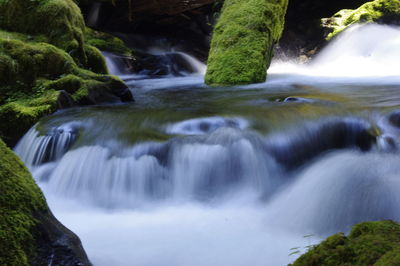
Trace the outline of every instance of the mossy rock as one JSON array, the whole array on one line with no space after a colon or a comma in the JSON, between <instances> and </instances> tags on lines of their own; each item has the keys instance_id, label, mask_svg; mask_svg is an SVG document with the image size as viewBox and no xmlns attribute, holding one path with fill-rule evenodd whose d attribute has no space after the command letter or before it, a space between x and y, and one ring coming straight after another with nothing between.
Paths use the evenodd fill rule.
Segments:
<instances>
[{"instance_id":1,"label":"mossy rock","mask_svg":"<svg viewBox=\"0 0 400 266\"><path fill-rule=\"evenodd\" d=\"M84 251L78 238L71 232L60 224L53 216L50 212L42 193L34 181L29 172L15 154L0 140L0 207L0 264L5 266L10 265L48 265L52 259L52 265L91 265Z\"/></svg>"},{"instance_id":2,"label":"mossy rock","mask_svg":"<svg viewBox=\"0 0 400 266\"><path fill-rule=\"evenodd\" d=\"M13 144L34 124L42 117L52 113L58 109L78 105L98 104L102 103L128 101L133 99L127 87L118 77L100 74L80 68L66 52L50 44L44 43L27 42L8 38L10 39L0 39L0 79L2 83L0 87L0 134L9 144ZM106 72L104 62L101 60L92 66L98 72ZM92 51L89 55L93 54L93 58L102 58L100 53L95 47L86 47Z\"/></svg>"},{"instance_id":3,"label":"mossy rock","mask_svg":"<svg viewBox=\"0 0 400 266\"><path fill-rule=\"evenodd\" d=\"M0 28L10 31L18 32L35 36L44 36L47 42L65 50L71 54L74 54L83 61L82 62L86 61L86 57L83 46L84 42L85 24L80 10L73 0L33 0L29 1L25 0L0 0Z\"/></svg>"},{"instance_id":4,"label":"mossy rock","mask_svg":"<svg viewBox=\"0 0 400 266\"><path fill-rule=\"evenodd\" d=\"M292 265L295 266L318 266L358 265L362 266L367 265L400 265L400 225L392 221L380 221L378 222L366 222L354 226L348 237L341 233L329 237L320 244L312 248L305 254L296 260Z\"/></svg>"},{"instance_id":5,"label":"mossy rock","mask_svg":"<svg viewBox=\"0 0 400 266\"><path fill-rule=\"evenodd\" d=\"M377 0L368 2L363 5L357 9L353 10L349 9L345 9L338 12L331 18L327 19L323 19L323 25L326 27L331 29L332 31L327 37L328 40L337 35L341 32L348 28L348 27L357 23L364 23L379 22L391 24L392 23L399 23L400 19L400 1L396 0Z\"/></svg>"},{"instance_id":6,"label":"mossy rock","mask_svg":"<svg viewBox=\"0 0 400 266\"><path fill-rule=\"evenodd\" d=\"M86 29L86 43L97 48L102 51L106 51L126 56L132 56L132 50L126 46L124 42L120 39L110 34L94 30L88 27Z\"/></svg>"},{"instance_id":7,"label":"mossy rock","mask_svg":"<svg viewBox=\"0 0 400 266\"><path fill-rule=\"evenodd\" d=\"M220 18L214 29L212 39L210 52L208 60L208 67L205 79L206 83L210 85L234 85L264 82L266 78L266 72L273 55L273 46L279 39L283 30L284 24L284 18L289 0L226 0L222 9Z\"/></svg>"},{"instance_id":8,"label":"mossy rock","mask_svg":"<svg viewBox=\"0 0 400 266\"><path fill-rule=\"evenodd\" d=\"M87 61L86 68L87 69L99 74L108 74L108 69L104 58L100 50L94 46L88 45L84 45L87 57Z\"/></svg>"}]
</instances>

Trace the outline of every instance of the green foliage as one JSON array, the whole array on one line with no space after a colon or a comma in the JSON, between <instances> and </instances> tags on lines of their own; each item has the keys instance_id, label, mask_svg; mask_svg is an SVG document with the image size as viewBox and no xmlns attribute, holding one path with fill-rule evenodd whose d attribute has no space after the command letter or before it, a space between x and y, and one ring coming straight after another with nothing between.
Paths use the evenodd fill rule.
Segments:
<instances>
[{"instance_id":1,"label":"green foliage","mask_svg":"<svg viewBox=\"0 0 400 266\"><path fill-rule=\"evenodd\" d=\"M304 265L311 266L316 266L361 265L400 265L400 257L398 251L400 247L400 225L391 221L381 221L379 222L366 222L354 226L348 237L340 233L329 237L320 244L314 247L309 251L294 262L292 266L300 266Z\"/></svg>"},{"instance_id":2,"label":"green foliage","mask_svg":"<svg viewBox=\"0 0 400 266\"><path fill-rule=\"evenodd\" d=\"M328 24L325 26L332 28L333 30L327 37L328 40L335 36L344 30L348 27L356 23L360 23L381 22L379 21L388 22L395 21L400 19L400 1L396 0L376 0L374 1L368 2L363 5L355 10L346 9L340 11L333 16L333 18L328 20Z\"/></svg>"},{"instance_id":3,"label":"green foliage","mask_svg":"<svg viewBox=\"0 0 400 266\"><path fill-rule=\"evenodd\" d=\"M34 217L36 212L41 211L47 211L47 205L41 192L33 180L29 172L18 158L0 139L0 200L0 265L29 265L29 262L35 255L36 246L34 232L34 228L37 222Z\"/></svg>"},{"instance_id":4,"label":"green foliage","mask_svg":"<svg viewBox=\"0 0 400 266\"><path fill-rule=\"evenodd\" d=\"M266 75L266 71L272 58L272 52L273 46L279 39L284 27L284 18L288 2L287 0L225 0L222 12L217 24L214 29L210 52L208 60L208 67L205 80L208 85L233 85L254 83L265 81Z\"/></svg>"}]
</instances>

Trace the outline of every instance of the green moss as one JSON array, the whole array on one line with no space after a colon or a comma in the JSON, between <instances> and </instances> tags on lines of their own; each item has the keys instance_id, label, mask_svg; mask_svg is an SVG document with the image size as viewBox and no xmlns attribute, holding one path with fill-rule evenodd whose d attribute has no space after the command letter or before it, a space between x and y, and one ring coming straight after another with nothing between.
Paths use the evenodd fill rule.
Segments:
<instances>
[{"instance_id":1,"label":"green moss","mask_svg":"<svg viewBox=\"0 0 400 266\"><path fill-rule=\"evenodd\" d=\"M333 31L327 36L328 40L335 36L350 26L357 23L361 23L380 22L380 21L387 22L395 21L400 19L400 1L396 0L377 0L366 3L355 10L346 9L340 11L333 16L333 18L329 19L325 23L327 27L332 28Z\"/></svg>"},{"instance_id":2,"label":"green moss","mask_svg":"<svg viewBox=\"0 0 400 266\"><path fill-rule=\"evenodd\" d=\"M22 98L0 106L0 134L7 139L18 138L22 136L31 126L38 122L41 117L53 113L57 108L57 101L59 92L53 91L47 91L45 94L37 98Z\"/></svg>"},{"instance_id":3,"label":"green moss","mask_svg":"<svg viewBox=\"0 0 400 266\"><path fill-rule=\"evenodd\" d=\"M385 264L386 262L393 261L399 262L400 257L393 251L398 251L400 247L400 225L391 221L383 221L379 222L368 222L359 224L354 226L348 237L341 234L334 235L328 238L295 261L293 265L298 266L305 265L309 266L318 265L336 266L341 265L397 265L395 264Z\"/></svg>"},{"instance_id":4,"label":"green moss","mask_svg":"<svg viewBox=\"0 0 400 266\"><path fill-rule=\"evenodd\" d=\"M29 262L35 255L36 246L34 232L34 228L37 222L34 216L37 211L47 211L47 206L44 197L27 170L18 158L0 139L0 151L1 155L0 160L0 221L0 265L29 265Z\"/></svg>"},{"instance_id":5,"label":"green moss","mask_svg":"<svg viewBox=\"0 0 400 266\"><path fill-rule=\"evenodd\" d=\"M100 51L96 47L89 45L84 45L87 57L87 63L86 68L96 73L103 74L108 74L108 69L104 58Z\"/></svg>"},{"instance_id":6,"label":"green moss","mask_svg":"<svg viewBox=\"0 0 400 266\"><path fill-rule=\"evenodd\" d=\"M72 0L33 0L29 1L25 0L0 0L0 27L5 30L18 32L36 36L41 36L45 38L47 42L61 48L74 55L84 63L86 59L83 46L85 26L83 18L79 8Z\"/></svg>"},{"instance_id":7,"label":"green moss","mask_svg":"<svg viewBox=\"0 0 400 266\"><path fill-rule=\"evenodd\" d=\"M77 67L73 60L68 54L52 45L44 43L39 43L33 44L15 40L0 39L0 56L1 54L0 68L6 70L1 72L2 85L10 85L14 87L18 87L20 92L28 92L32 89L33 85L38 78L55 79L65 73L69 73L75 71Z\"/></svg>"},{"instance_id":8,"label":"green moss","mask_svg":"<svg viewBox=\"0 0 400 266\"><path fill-rule=\"evenodd\" d=\"M229 85L246 84L260 82L264 82L266 77L266 72L271 60L273 46L278 40L283 30L285 16L288 0L225 0L222 12L217 24L214 29L208 61L208 67L205 79L206 83L210 85Z\"/></svg>"},{"instance_id":9,"label":"green moss","mask_svg":"<svg viewBox=\"0 0 400 266\"><path fill-rule=\"evenodd\" d=\"M0 78L2 82L0 86L0 134L7 142L16 140L44 115L50 114L59 108L59 101L60 91L64 91L74 104L90 104L108 101L100 97L111 97L112 102L116 96L112 96L127 88L119 78L113 76L97 74L79 67L66 52L52 45L45 43L25 42L14 39L0 39ZM87 46L87 49L93 51L89 53L95 72L106 72L105 63L100 53L96 48Z\"/></svg>"},{"instance_id":10,"label":"green moss","mask_svg":"<svg viewBox=\"0 0 400 266\"><path fill-rule=\"evenodd\" d=\"M378 260L375 264L375 266L389 266L387 265L394 266L400 266L400 247L397 248L392 250L393 251L388 252Z\"/></svg>"},{"instance_id":11,"label":"green moss","mask_svg":"<svg viewBox=\"0 0 400 266\"><path fill-rule=\"evenodd\" d=\"M93 30L93 29L87 27L86 30L86 43L95 47L102 51L106 51L115 53L127 56L131 56L132 54L132 50L128 48L122 40L110 34Z\"/></svg>"}]
</instances>

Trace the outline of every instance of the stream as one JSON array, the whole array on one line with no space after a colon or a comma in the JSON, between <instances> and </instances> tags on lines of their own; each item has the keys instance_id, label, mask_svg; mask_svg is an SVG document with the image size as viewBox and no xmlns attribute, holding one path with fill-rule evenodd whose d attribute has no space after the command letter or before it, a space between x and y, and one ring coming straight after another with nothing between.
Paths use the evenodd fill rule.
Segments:
<instances>
[{"instance_id":1,"label":"stream","mask_svg":"<svg viewBox=\"0 0 400 266\"><path fill-rule=\"evenodd\" d=\"M115 55L105 53L110 71L125 80L135 97L136 103L73 108L61 111L44 118L21 139L14 149L30 169L45 195L51 209L60 221L79 236L93 265L209 266L286 265L327 236L337 232L348 232L352 225L364 221L388 219L400 221L400 158L398 152L400 145L400 68L400 28L372 24L353 27L333 41L307 66L276 59L270 69L266 83L221 88L208 87L203 82L205 66L188 54L172 51L154 51L168 70L163 76L146 73L127 73ZM176 56L191 66L189 71L173 64Z\"/></svg>"}]
</instances>

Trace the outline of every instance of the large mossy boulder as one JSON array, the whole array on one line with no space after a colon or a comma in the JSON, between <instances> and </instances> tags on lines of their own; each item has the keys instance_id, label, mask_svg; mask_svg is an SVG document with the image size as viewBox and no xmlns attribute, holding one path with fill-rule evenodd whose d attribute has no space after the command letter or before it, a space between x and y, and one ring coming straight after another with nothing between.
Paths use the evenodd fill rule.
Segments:
<instances>
[{"instance_id":1,"label":"large mossy boulder","mask_svg":"<svg viewBox=\"0 0 400 266\"><path fill-rule=\"evenodd\" d=\"M107 44L129 56L129 49L124 46L122 41L106 34L96 33L85 27L80 8L71 0L0 0L0 135L7 144L12 146L26 131L42 117L63 108L79 105L83 105L109 103L134 100L131 94L124 82L117 77L109 75L104 57L97 47L102 48ZM92 41L87 43L86 38Z\"/></svg>"},{"instance_id":2,"label":"large mossy boulder","mask_svg":"<svg viewBox=\"0 0 400 266\"><path fill-rule=\"evenodd\" d=\"M26 35L18 34L10 34L6 37L4 31L2 36L0 35L0 88L0 135L8 144L12 145L34 124L42 117L52 113L59 109L79 105L97 104L132 100L132 95L124 83L118 78L114 76L99 74L79 67L70 55L64 51L48 43L31 42L26 39ZM98 57L98 50L93 48L94 57ZM101 61L92 67L101 67Z\"/></svg>"},{"instance_id":3,"label":"large mossy boulder","mask_svg":"<svg viewBox=\"0 0 400 266\"><path fill-rule=\"evenodd\" d=\"M18 157L7 147L1 139L0 140L0 222L0 265L8 266L41 265L91 265L83 249L79 238L57 221L49 210L43 195L30 174Z\"/></svg>"},{"instance_id":4,"label":"large mossy boulder","mask_svg":"<svg viewBox=\"0 0 400 266\"><path fill-rule=\"evenodd\" d=\"M366 222L354 226L348 237L341 233L329 237L320 244L312 248L305 254L298 258L292 265L295 266L334 266L357 265L361 266L368 265L382 266L395 265L400 265L400 225L391 221L381 221L377 222Z\"/></svg>"},{"instance_id":5,"label":"large mossy boulder","mask_svg":"<svg viewBox=\"0 0 400 266\"><path fill-rule=\"evenodd\" d=\"M264 82L266 78L266 71L270 64L273 54L273 49L274 45L279 39L284 27L284 19L288 3L288 0L225 0L220 17L214 29L208 61L208 67L205 79L206 83L210 85L234 85Z\"/></svg>"},{"instance_id":6,"label":"large mossy boulder","mask_svg":"<svg viewBox=\"0 0 400 266\"><path fill-rule=\"evenodd\" d=\"M86 60L84 48L84 42L85 24L79 8L73 0L0 0L0 28L12 32L18 32L34 36L63 49L69 53L75 55L83 64Z\"/></svg>"},{"instance_id":7,"label":"large mossy boulder","mask_svg":"<svg viewBox=\"0 0 400 266\"><path fill-rule=\"evenodd\" d=\"M375 0L364 4L357 9L354 10L350 9L346 9L342 10L337 13L331 18L322 20L324 27L329 28L331 31L327 37L327 39L330 39L346 29L350 26L359 23L368 23L375 22L387 24L400 24L400 0Z\"/></svg>"}]
</instances>

